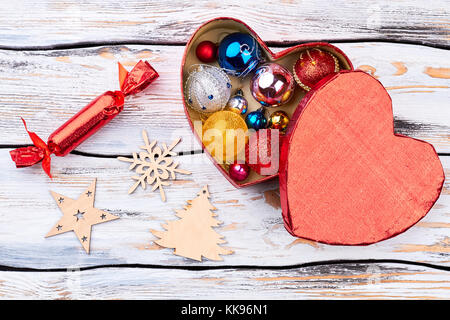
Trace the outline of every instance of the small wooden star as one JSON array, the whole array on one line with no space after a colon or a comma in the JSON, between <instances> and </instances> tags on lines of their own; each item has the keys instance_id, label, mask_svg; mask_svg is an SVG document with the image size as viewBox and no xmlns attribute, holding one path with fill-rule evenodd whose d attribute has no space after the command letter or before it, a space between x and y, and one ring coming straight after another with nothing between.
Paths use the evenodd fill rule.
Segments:
<instances>
[{"instance_id":1,"label":"small wooden star","mask_svg":"<svg viewBox=\"0 0 450 320\"><path fill-rule=\"evenodd\" d=\"M74 231L76 235L86 252L89 253L90 249L91 231L92 225L114 220L120 218L107 212L94 208L96 180L94 180L85 192L84 192L75 200L61 195L51 191L51 193L63 214L63 216L55 225L45 237L48 237L64 233L70 231ZM63 202L59 200L63 198Z\"/></svg>"}]
</instances>

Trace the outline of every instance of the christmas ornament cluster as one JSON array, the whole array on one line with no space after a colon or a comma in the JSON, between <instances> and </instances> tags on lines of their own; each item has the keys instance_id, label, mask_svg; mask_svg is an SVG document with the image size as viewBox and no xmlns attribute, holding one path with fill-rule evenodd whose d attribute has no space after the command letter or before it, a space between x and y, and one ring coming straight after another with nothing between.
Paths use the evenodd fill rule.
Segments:
<instances>
[{"instance_id":1,"label":"christmas ornament cluster","mask_svg":"<svg viewBox=\"0 0 450 320\"><path fill-rule=\"evenodd\" d=\"M320 47L306 47L297 53L294 62L278 61L268 55L254 36L244 32L233 32L229 32L216 34L212 37L200 39L193 45L195 56L190 58L190 64L186 66L187 73L183 85L185 102L189 109L197 115L202 124L201 139L204 146L219 165L225 169L233 182L245 184L252 171L259 175L273 175L278 172L263 172L262 167L266 167L276 155L271 155L267 136L282 138L288 127L293 110L292 104L298 105L299 99L293 101L295 96L299 97L305 94L324 77L337 73L340 69L339 61L333 53ZM259 163L260 156L252 157L256 162L249 161L249 152L258 154L268 152L269 162ZM249 138L255 134L256 147L249 145ZM256 134L260 130L267 130L271 132L260 136ZM230 135L228 131L236 131Z\"/></svg>"}]
</instances>

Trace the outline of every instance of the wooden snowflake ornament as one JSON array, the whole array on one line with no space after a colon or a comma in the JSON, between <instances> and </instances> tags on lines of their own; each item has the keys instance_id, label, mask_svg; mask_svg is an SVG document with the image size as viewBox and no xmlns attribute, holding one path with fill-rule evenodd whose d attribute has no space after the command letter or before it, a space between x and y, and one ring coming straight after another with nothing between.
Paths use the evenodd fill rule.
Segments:
<instances>
[{"instance_id":1,"label":"wooden snowflake ornament","mask_svg":"<svg viewBox=\"0 0 450 320\"><path fill-rule=\"evenodd\" d=\"M140 184L143 189L146 189L147 184L153 185L152 191L159 189L162 200L166 202L166 199L163 187L169 185L168 179L175 180L176 178L176 173L185 174L189 175L191 172L177 168L178 163L173 161L171 157L177 154L171 150L180 142L181 138L176 139L169 147L162 143L163 151L159 146L155 146L158 141L149 142L147 134L144 129L142 133L145 144L146 145L139 147L145 151L139 153L139 158L136 152L133 152L133 160L125 157L117 157L121 161L130 162L129 171L134 169L139 176L132 176L132 179L137 181L129 190L128 194L133 193Z\"/></svg>"},{"instance_id":2,"label":"wooden snowflake ornament","mask_svg":"<svg viewBox=\"0 0 450 320\"><path fill-rule=\"evenodd\" d=\"M206 184L195 199L186 201L189 204L180 210L176 210L176 216L180 218L179 220L169 221L161 226L167 231L150 230L152 233L160 239L155 241L158 245L168 248L174 248L174 254L202 262L202 256L211 260L224 260L219 255L227 255L234 252L226 249L218 245L226 242L221 235L216 232L213 228L223 223L214 218L215 214L211 211L217 210L209 201L210 195Z\"/></svg>"},{"instance_id":3,"label":"wooden snowflake ornament","mask_svg":"<svg viewBox=\"0 0 450 320\"><path fill-rule=\"evenodd\" d=\"M47 237L61 234L66 232L73 231L76 235L86 252L89 253L90 249L91 235L91 229L93 225L118 219L120 218L107 212L94 208L94 200L95 196L96 180L94 180L88 188L75 200L52 191L51 193L58 205L64 216L56 223L46 236Z\"/></svg>"}]
</instances>

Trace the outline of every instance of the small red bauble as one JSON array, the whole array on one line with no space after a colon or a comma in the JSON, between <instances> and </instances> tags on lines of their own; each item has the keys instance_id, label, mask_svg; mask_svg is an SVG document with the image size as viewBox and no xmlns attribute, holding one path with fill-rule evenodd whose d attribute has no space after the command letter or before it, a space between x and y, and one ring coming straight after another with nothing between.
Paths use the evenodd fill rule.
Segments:
<instances>
[{"instance_id":1,"label":"small red bauble","mask_svg":"<svg viewBox=\"0 0 450 320\"><path fill-rule=\"evenodd\" d=\"M215 44L213 42L209 41L202 41L197 45L196 50L196 55L199 60L205 63L209 63L214 61L216 60L217 52L217 48Z\"/></svg>"},{"instance_id":2,"label":"small red bauble","mask_svg":"<svg viewBox=\"0 0 450 320\"><path fill-rule=\"evenodd\" d=\"M339 63L336 57L332 54L326 51L316 48L308 49L300 53L300 56L293 67L294 77L296 81L304 90L309 91L318 82L326 76L335 73L339 71Z\"/></svg>"},{"instance_id":3,"label":"small red bauble","mask_svg":"<svg viewBox=\"0 0 450 320\"><path fill-rule=\"evenodd\" d=\"M250 137L245 149L246 157L246 161L250 168L261 175L273 175L278 173L279 160L280 130L263 129L256 132Z\"/></svg>"},{"instance_id":4,"label":"small red bauble","mask_svg":"<svg viewBox=\"0 0 450 320\"><path fill-rule=\"evenodd\" d=\"M236 181L241 181L245 180L248 176L250 172L250 169L248 165L244 164L235 163L229 166L229 174L232 179Z\"/></svg>"}]
</instances>

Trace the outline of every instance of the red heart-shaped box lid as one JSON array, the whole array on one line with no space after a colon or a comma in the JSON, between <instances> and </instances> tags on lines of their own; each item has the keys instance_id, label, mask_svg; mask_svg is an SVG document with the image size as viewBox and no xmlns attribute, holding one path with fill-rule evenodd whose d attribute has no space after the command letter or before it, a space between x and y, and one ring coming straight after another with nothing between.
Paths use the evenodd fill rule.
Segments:
<instances>
[{"instance_id":1,"label":"red heart-shaped box lid","mask_svg":"<svg viewBox=\"0 0 450 320\"><path fill-rule=\"evenodd\" d=\"M393 133L392 99L380 82L362 71L344 71L321 81L319 85L305 96L293 116L281 148L280 167L280 191L283 215L286 228L292 235L330 244L351 245L369 244L389 238L406 230L425 216L438 198L444 182L443 168L433 146L426 142Z\"/></svg>"}]
</instances>

